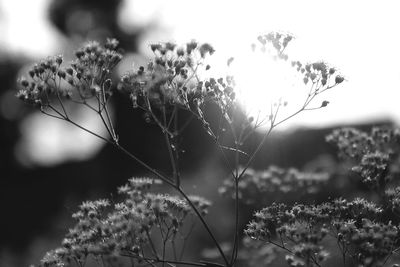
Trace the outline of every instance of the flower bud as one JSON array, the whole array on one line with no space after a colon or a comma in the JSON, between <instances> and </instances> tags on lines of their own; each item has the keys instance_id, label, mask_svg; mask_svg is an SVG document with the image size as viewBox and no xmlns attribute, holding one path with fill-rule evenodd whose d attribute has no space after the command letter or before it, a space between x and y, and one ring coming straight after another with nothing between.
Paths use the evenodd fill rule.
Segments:
<instances>
[{"instance_id":1,"label":"flower bud","mask_svg":"<svg viewBox=\"0 0 400 267\"><path fill-rule=\"evenodd\" d=\"M27 99L27 92L24 90L20 90L16 95L16 97L20 99L20 100L24 100Z\"/></svg>"},{"instance_id":2,"label":"flower bud","mask_svg":"<svg viewBox=\"0 0 400 267\"><path fill-rule=\"evenodd\" d=\"M111 87L112 83L111 79L107 79L104 83L104 86L105 90L109 90Z\"/></svg>"},{"instance_id":3,"label":"flower bud","mask_svg":"<svg viewBox=\"0 0 400 267\"><path fill-rule=\"evenodd\" d=\"M31 70L28 72L31 78L34 78L35 74L36 73L32 70Z\"/></svg>"},{"instance_id":4,"label":"flower bud","mask_svg":"<svg viewBox=\"0 0 400 267\"><path fill-rule=\"evenodd\" d=\"M51 72L55 73L57 69L57 66L53 65L51 65L50 68Z\"/></svg>"},{"instance_id":5,"label":"flower bud","mask_svg":"<svg viewBox=\"0 0 400 267\"><path fill-rule=\"evenodd\" d=\"M73 75L73 69L69 67L69 68L66 69L66 73L70 75Z\"/></svg>"},{"instance_id":6,"label":"flower bud","mask_svg":"<svg viewBox=\"0 0 400 267\"><path fill-rule=\"evenodd\" d=\"M84 52L80 50L75 52L75 55L77 58L81 58L84 54Z\"/></svg>"},{"instance_id":7,"label":"flower bud","mask_svg":"<svg viewBox=\"0 0 400 267\"><path fill-rule=\"evenodd\" d=\"M138 246L133 246L132 249L132 253L136 254L139 253L140 250Z\"/></svg>"},{"instance_id":8,"label":"flower bud","mask_svg":"<svg viewBox=\"0 0 400 267\"><path fill-rule=\"evenodd\" d=\"M29 82L24 78L22 78L20 82L23 87L28 87L29 86Z\"/></svg>"},{"instance_id":9,"label":"flower bud","mask_svg":"<svg viewBox=\"0 0 400 267\"><path fill-rule=\"evenodd\" d=\"M60 65L61 64L63 60L61 55L58 55L55 60L58 65Z\"/></svg>"},{"instance_id":10,"label":"flower bud","mask_svg":"<svg viewBox=\"0 0 400 267\"><path fill-rule=\"evenodd\" d=\"M65 71L61 70L59 70L57 74L60 78L65 79L66 75Z\"/></svg>"},{"instance_id":11,"label":"flower bud","mask_svg":"<svg viewBox=\"0 0 400 267\"><path fill-rule=\"evenodd\" d=\"M178 56L183 56L184 55L184 51L181 47L180 49L178 49L176 53L177 53Z\"/></svg>"},{"instance_id":12,"label":"flower bud","mask_svg":"<svg viewBox=\"0 0 400 267\"><path fill-rule=\"evenodd\" d=\"M90 90L92 94L96 94L100 92L101 91L100 87L96 84L94 86L93 84L90 88Z\"/></svg>"},{"instance_id":13,"label":"flower bud","mask_svg":"<svg viewBox=\"0 0 400 267\"><path fill-rule=\"evenodd\" d=\"M342 83L344 81L344 77L343 77L339 75L338 74L335 78L335 83L338 84Z\"/></svg>"},{"instance_id":14,"label":"flower bud","mask_svg":"<svg viewBox=\"0 0 400 267\"><path fill-rule=\"evenodd\" d=\"M329 101L323 101L321 105L321 107L326 107L329 103Z\"/></svg>"}]
</instances>

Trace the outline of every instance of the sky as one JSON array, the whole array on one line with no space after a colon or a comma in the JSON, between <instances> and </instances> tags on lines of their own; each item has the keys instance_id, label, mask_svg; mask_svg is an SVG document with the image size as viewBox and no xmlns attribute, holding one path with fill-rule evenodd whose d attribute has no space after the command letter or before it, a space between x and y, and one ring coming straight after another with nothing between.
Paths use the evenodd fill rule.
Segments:
<instances>
[{"instance_id":1,"label":"sky","mask_svg":"<svg viewBox=\"0 0 400 267\"><path fill-rule=\"evenodd\" d=\"M155 21L158 26L141 37L140 53L149 54L149 43L164 41L173 41L179 43L184 43L193 39L213 44L216 50L216 58L222 62L232 56L235 57L236 70L240 75L241 83L248 106L254 110L263 109L267 100L284 92L292 95L288 107L295 109L303 100L304 89L300 80L283 73L282 67L271 63L261 63L264 55L250 54L250 45L255 42L258 35L276 31L293 34L295 38L287 51L291 59L307 62L324 61L337 68L346 78L345 82L333 90L328 92L315 102L316 107L324 100L331 102L326 108L301 114L284 124L283 129L295 126L325 127L341 124L359 123L382 119L392 119L400 123L399 93L400 71L398 64L400 60L400 38L398 33L400 2L396 1L268 1L204 0L200 1L178 0L165 1L161 0L126 0L121 7L119 24L128 32ZM0 48L13 53L24 53L38 58L60 53L62 39L57 32L45 19L45 10L48 0L25 1L21 0L2 0L0 4Z\"/></svg>"},{"instance_id":2,"label":"sky","mask_svg":"<svg viewBox=\"0 0 400 267\"><path fill-rule=\"evenodd\" d=\"M398 1L247 1L220 1L204 0L190 6L187 1L147 1L145 6L142 1L143 11L149 8L147 3L154 3L153 15L157 15L165 28L172 28L171 33L166 34L165 38L172 38L180 43L192 38L213 43L217 50L223 50L227 55L238 53L255 40L257 35L274 31L281 31L293 34L296 38L288 52L292 58L307 62L323 60L338 68L346 78L346 83L324 96L331 103L326 109L302 115L287 124L292 125L325 126L340 123L351 123L389 117L399 121L398 94L400 78L400 71L397 66L400 59L400 38L397 33L400 20L398 13L400 5ZM125 10L125 19L136 17L130 15L138 1L134 1ZM140 5L136 5L135 14L141 14ZM156 40L153 35L149 39ZM255 98L260 97L256 93Z\"/></svg>"},{"instance_id":3,"label":"sky","mask_svg":"<svg viewBox=\"0 0 400 267\"><path fill-rule=\"evenodd\" d=\"M397 32L400 19L398 12L400 5L399 1L278 1L239 1L225 0L221 1L205 0L200 1L174 0L165 1L159 0L140 1L136 0L128 0L121 6L120 23L128 31L144 25L157 18L159 28L142 37L141 53L148 53L148 44L162 40L183 43L192 39L212 43L222 59L232 57L248 56L250 44L255 42L258 35L274 31L280 31L293 34L296 38L287 51L292 59L299 59L305 62L323 60L338 68L346 78L346 83L324 96L331 103L326 109L304 115L288 124L306 124L312 126L323 126L331 124L370 120L375 118L390 117L400 121L400 112L397 101L397 93L400 82L400 71L397 65L400 59L400 38ZM51 52L59 52L58 34L45 19L45 7L48 0L25 1L21 0L3 0L0 5L2 9L0 47L41 57ZM250 92L258 100L261 95ZM22 3L25 8L21 9Z\"/></svg>"}]
</instances>

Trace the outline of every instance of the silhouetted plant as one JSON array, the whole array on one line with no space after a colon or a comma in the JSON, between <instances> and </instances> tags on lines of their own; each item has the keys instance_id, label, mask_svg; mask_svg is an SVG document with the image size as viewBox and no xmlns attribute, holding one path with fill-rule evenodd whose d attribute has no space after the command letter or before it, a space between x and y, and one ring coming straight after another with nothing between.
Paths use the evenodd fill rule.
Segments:
<instances>
[{"instance_id":1,"label":"silhouetted plant","mask_svg":"<svg viewBox=\"0 0 400 267\"><path fill-rule=\"evenodd\" d=\"M279 111L287 104L280 100L271 104L270 113L264 117L254 118L243 112L235 88L234 76L211 77L206 73L211 67L207 62L208 57L214 53L214 48L208 43L201 44L193 41L181 46L171 43L162 43L150 45L155 57L147 64L123 75L117 86L113 85L111 75L122 57L116 40L110 38L104 46L91 41L75 52L76 60L64 66L62 56L51 57L34 65L29 72L30 79L20 78L21 90L16 94L20 99L35 106L44 114L67 122L108 143L147 169L155 178L131 178L128 184L117 189L123 198L121 203L111 203L108 199L84 202L73 216L77 222L64 239L61 247L47 253L41 262L42 266L62 266L70 264L84 266L88 259L95 260L101 266L112 265L115 260L128 258L132 266L148 265L237 266L239 260L254 264L271 262L277 248L287 252L286 261L292 266L320 266L329 255L322 242L328 237L336 239L343 256L343 263L349 255L362 264L370 266L384 263L397 248L398 227L387 220L378 220L385 209L361 198L351 201L340 199L317 205L312 205L276 203L255 213L255 219L249 223L245 230L244 245L241 249L241 229L239 223L239 200L252 197L245 193L250 189L261 195L274 191L289 192L301 190L307 193L315 192L330 176L326 173L312 173L274 167L259 172L249 168L273 129L301 112L326 107L329 102L325 101L315 107L309 107L316 96L342 83L344 79L335 69L322 62L303 64L298 61L291 61L292 65L302 77L302 82L309 87L304 103L293 113L281 119ZM229 249L225 249L218 241L204 218L211 203L199 196L189 196L181 184L179 137L194 117L212 138L222 155L230 175L219 191L234 198L235 227ZM108 106L114 92L129 96L133 108L144 112L146 121L156 124L160 129L167 145L171 171L170 176L150 166L120 144L118 129L114 126ZM386 144L386 132L378 133L365 137L369 147L368 154L352 146L354 141L364 143L364 133L343 130L332 134L329 140L338 144L343 154L360 161L354 169L370 184L377 185L393 211L398 210L398 188L386 191L387 169L392 159L397 157L395 150L388 152L392 147ZM220 262L208 262L196 259L186 260L184 254L187 241L196 221L200 222L214 243ZM258 37L259 47L253 45L254 49L266 51L268 47L272 48L276 60L289 61L285 49L293 38L289 34L272 33ZM77 104L98 115L107 132L107 136L94 132L74 119L71 112ZM154 184L165 183L177 192L177 196L154 193ZM251 152L245 146L256 130L263 131L262 138ZM208 103L218 107L218 124L214 125L206 114ZM178 112L184 112L190 115L186 122L178 121ZM231 134L233 142L228 144L223 135ZM389 135L389 141L399 140Z\"/></svg>"}]
</instances>

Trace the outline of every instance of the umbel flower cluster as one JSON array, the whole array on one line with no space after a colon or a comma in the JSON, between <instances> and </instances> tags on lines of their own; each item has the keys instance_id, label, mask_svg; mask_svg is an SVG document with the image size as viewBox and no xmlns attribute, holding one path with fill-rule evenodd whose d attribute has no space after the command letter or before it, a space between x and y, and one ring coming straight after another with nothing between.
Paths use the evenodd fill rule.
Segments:
<instances>
[{"instance_id":1,"label":"umbel flower cluster","mask_svg":"<svg viewBox=\"0 0 400 267\"><path fill-rule=\"evenodd\" d=\"M339 149L340 156L352 159L356 163L352 170L361 176L363 182L372 188L383 192L391 181L399 177L400 129L380 128L372 128L371 133L366 133L353 128L340 129L335 131L327 137L327 141L336 144Z\"/></svg>"},{"instance_id":2,"label":"umbel flower cluster","mask_svg":"<svg viewBox=\"0 0 400 267\"><path fill-rule=\"evenodd\" d=\"M322 243L326 237L335 238L345 261L348 255L365 266L375 266L383 263L392 252L394 247L398 245L399 231L398 226L392 225L390 222L386 224L375 221L382 215L382 209L374 204L363 199L356 199L350 202L343 199L338 199L331 202L323 203L319 205L309 205L297 204L290 206L275 203L271 206L254 213L255 220L249 223L245 232L251 238L272 243L288 252L286 259L290 266L320 266L323 261L327 259L329 253L324 247Z\"/></svg>"},{"instance_id":3,"label":"umbel flower cluster","mask_svg":"<svg viewBox=\"0 0 400 267\"><path fill-rule=\"evenodd\" d=\"M384 266L396 254L400 247L399 215L400 191L399 187L394 187L397 183L394 179L398 177L399 163L399 130L385 127L375 127L368 133L352 128L345 128L336 130L326 137L327 141L336 145L339 149L339 156L350 160L353 166L350 170L359 175L362 182L377 193L379 200L379 204L365 199L357 198L351 201L341 198L315 205L308 205L300 204L288 205L281 203L276 203L255 213L254 220L250 222L245 230L246 235L253 239L263 241L280 248L287 253L286 260L290 266L321 266L328 258L331 253L326 247L330 240L334 239L342 258L344 267L350 259L352 264L362 266Z\"/></svg>"},{"instance_id":4,"label":"umbel flower cluster","mask_svg":"<svg viewBox=\"0 0 400 267\"><path fill-rule=\"evenodd\" d=\"M234 90L235 84L234 78L230 76L215 78L203 78L205 71L206 72L212 67L206 63L206 57L213 54L215 50L210 44L206 43L202 44L193 41L188 43L183 47L179 47L173 43L153 44L150 47L154 54L154 59L150 61L146 67L140 66L138 70L126 74L122 77L118 88L128 93L131 100L133 108L139 108L144 111L148 121L152 121L158 124L164 131L168 131L167 126L160 117L167 117L172 114L175 114L173 110L179 108L187 111L200 120L209 134L214 136L205 117L204 112L205 104L208 102L216 103L225 118L232 120L233 112L235 108L235 94Z\"/></svg>"},{"instance_id":5,"label":"umbel flower cluster","mask_svg":"<svg viewBox=\"0 0 400 267\"><path fill-rule=\"evenodd\" d=\"M178 250L174 243L179 239L186 239L190 231L185 232L182 230L184 223L193 223L193 212L187 201L176 196L148 192L154 184L160 184L161 181L148 178L131 178L128 183L117 190L125 198L122 202L111 205L110 201L105 199L101 200L84 202L78 211L72 215L77 222L75 226L71 228L62 242L62 247L56 249L47 253L42 260L42 266L64 266L75 262L79 266L83 266L88 260L111 262L117 257L131 257L135 263L151 263L163 260L157 257L153 260L145 255L156 256L160 247L158 243L162 242L164 247L171 246ZM189 196L202 215L206 215L211 202L197 196Z\"/></svg>"},{"instance_id":6,"label":"umbel flower cluster","mask_svg":"<svg viewBox=\"0 0 400 267\"><path fill-rule=\"evenodd\" d=\"M349 257L366 266L373 266L384 263L396 251L398 227L385 217L389 205L389 212L396 213L399 208L399 188L380 187L387 205L380 206L362 199L348 201L343 199L312 205L276 203L255 213L255 217L244 230L240 222L240 201L247 199L250 194L267 195L272 192L291 192L316 193L330 177L330 173L310 173L295 169L270 168L264 171L253 170L251 165L273 130L280 124L302 112L326 107L329 102L324 100L318 107L309 107L316 97L342 83L344 79L336 69L323 62L305 64L290 60L285 52L293 36L275 32L257 38L262 52L271 50L276 60L291 63L302 76L302 82L310 88L305 93L305 102L293 113L285 117L280 112L286 105L280 101L271 104L270 113L263 118L248 116L240 105L236 95L234 76L210 77L208 59L215 51L211 44L192 41L182 46L171 43L151 44L150 48L154 54L147 65L128 71L115 82L115 68L122 58L116 39L108 39L104 45L97 42L89 42L75 52L76 59L66 64L61 56L50 57L34 65L28 73L30 78L20 78L21 89L16 95L22 100L37 107L43 114L66 122L104 141L146 169L153 178L131 178L128 184L117 189L123 200L119 203L103 200L84 202L73 216L76 221L63 240L60 248L48 252L41 261L42 266L83 266L87 265L110 266L125 264L131 266L178 266L231 267L240 265L239 261L245 261L249 264L272 262L281 250L288 252L287 261L291 266L320 266L330 254L323 242L335 238L343 254L344 265ZM201 197L188 195L181 182L180 160L183 155L178 138L192 120L197 121L211 137L219 151L229 177L221 183L220 192L233 198L234 230L228 246L223 247L205 217L211 203ZM171 169L167 174L154 168L121 145L118 133L109 110L113 94L120 94L130 99L133 112L141 112L147 121L158 126L165 141ZM387 174L387 166L397 157L396 150L389 152L390 145L378 140L386 140L383 133L371 137L373 141L369 157L364 159L361 153L353 159L361 161L355 171L374 181ZM195 224L200 225L214 246L217 256L212 262L201 259L186 259L185 249ZM105 136L90 129L74 117L76 106L87 112L95 113L106 130ZM155 193L152 185L162 183L175 192L177 196ZM250 146L246 146L256 130L262 131L262 138ZM333 134L332 141L340 145L342 132ZM218 108L211 119L207 109L211 104ZM391 143L398 136L394 133L389 138ZM244 237L245 245L241 241Z\"/></svg>"},{"instance_id":7,"label":"umbel flower cluster","mask_svg":"<svg viewBox=\"0 0 400 267\"><path fill-rule=\"evenodd\" d=\"M51 57L36 64L29 70L30 82L24 78L19 79L23 88L17 93L17 97L27 102L46 107L51 104L51 96L72 98L76 101L84 101L90 98L96 97L98 98L103 97L105 102L110 93L111 80L109 80L110 74L112 70L122 59L122 55L116 51L118 43L115 39L108 39L104 47L97 42L89 42L75 53L77 59L73 61L69 67L63 69L61 66L63 59L61 55ZM71 86L64 86L66 82Z\"/></svg>"},{"instance_id":8,"label":"umbel flower cluster","mask_svg":"<svg viewBox=\"0 0 400 267\"><path fill-rule=\"evenodd\" d=\"M294 168L283 169L276 166L270 166L267 170L257 171L253 169L249 168L238 183L239 193L239 198L247 202L255 201L254 196L260 196L276 192L284 194L289 193L300 193L309 194L316 193L322 186L326 184L329 179L329 173L302 172ZM230 195L234 197L235 185L231 178L224 179L223 185L219 188L219 192L223 195Z\"/></svg>"}]
</instances>

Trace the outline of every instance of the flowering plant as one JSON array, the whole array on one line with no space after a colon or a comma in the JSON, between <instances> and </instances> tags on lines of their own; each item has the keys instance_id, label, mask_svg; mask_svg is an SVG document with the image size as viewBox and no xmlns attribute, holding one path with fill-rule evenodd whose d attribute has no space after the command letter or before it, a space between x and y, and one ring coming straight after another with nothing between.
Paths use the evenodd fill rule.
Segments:
<instances>
[{"instance_id":1,"label":"flowering plant","mask_svg":"<svg viewBox=\"0 0 400 267\"><path fill-rule=\"evenodd\" d=\"M352 171L358 174L364 184L378 194L379 203L360 198L349 201L341 198L315 205L294 204L289 206L281 203L276 203L255 213L254 220L250 222L245 230L247 236L276 246L287 252L286 261L291 266L321 266L327 259L330 253L325 247L324 240L334 240L342 258L343 266L350 260L353 265L364 266L384 266L396 254L400 247L399 239L400 235L398 221L398 207L399 187L394 187L396 183L394 179L398 176L400 133L398 129L375 127L368 133L352 128L337 129L327 136L327 141L336 145L339 149L339 155L352 161Z\"/></svg>"},{"instance_id":2,"label":"flowering plant","mask_svg":"<svg viewBox=\"0 0 400 267\"><path fill-rule=\"evenodd\" d=\"M246 114L240 106L233 76L209 77L206 72L212 67L206 61L215 51L209 43L202 44L192 41L181 47L170 42L150 45L155 57L147 64L123 75L116 85L111 76L122 57L116 39L108 39L104 45L94 42L88 43L75 52L76 59L68 65L63 64L62 56L51 57L34 65L29 72L30 79L20 78L21 90L16 94L20 99L37 107L43 114L69 123L108 143L147 169L153 178L132 178L118 190L122 197L122 202L112 203L106 199L84 202L73 216L77 224L69 230L60 247L47 253L41 262L42 266L86 265L88 261L96 262L99 266L112 266L117 261L135 266L237 266L242 260L255 264L257 258L269 258L280 249L287 253L286 260L290 266L321 266L330 253L323 244L328 239L335 239L342 254L344 266L350 257L361 265L370 266L383 265L398 248L398 227L385 216L385 212L398 212L400 188L389 189L387 185L397 172L389 168L393 161L398 162L397 147L390 143L398 144L398 131L377 129L370 135L351 129L338 130L328 137L328 141L338 145L341 154L357 162L353 170L361 175L363 181L379 192L388 205L382 206L360 198L351 201L339 199L315 205L275 203L256 212L253 219L244 230L244 245L241 244L242 232L239 222L240 215L239 202L261 194L275 191L286 192L300 190L308 194L314 192L329 179L329 174L304 172L296 169L283 169L271 166L267 171L255 171L251 165L273 129L301 112L326 107L329 102L325 100L317 107L309 107L317 96L343 82L344 78L324 62L304 64L299 61L290 61L292 65L301 76L302 81L309 89L304 102L296 111L285 117L280 116L280 110L287 104L280 100L272 104L268 116L255 118ZM216 238L205 218L211 202L199 196L188 195L181 183L179 137L193 118L198 121L217 146L230 174L219 190L224 195L233 197L235 224L231 245L226 249ZM133 110L144 112L145 120L159 126L167 145L171 174L165 174L149 165L122 146L109 109L110 100L115 92L129 97ZM214 261L187 260L184 253L188 237L198 220L213 242L218 256ZM276 60L289 61L285 50L293 38L288 34L271 33L258 37L260 51L272 48ZM70 111L77 104L98 115L107 132L107 136L96 133L74 119ZM264 131L254 150L244 146L258 129ZM159 194L153 191L161 182L170 186L178 195ZM217 123L207 115L207 109L211 104L218 108ZM186 113L188 120L182 121L177 113ZM230 138L222 138L229 134Z\"/></svg>"}]
</instances>

